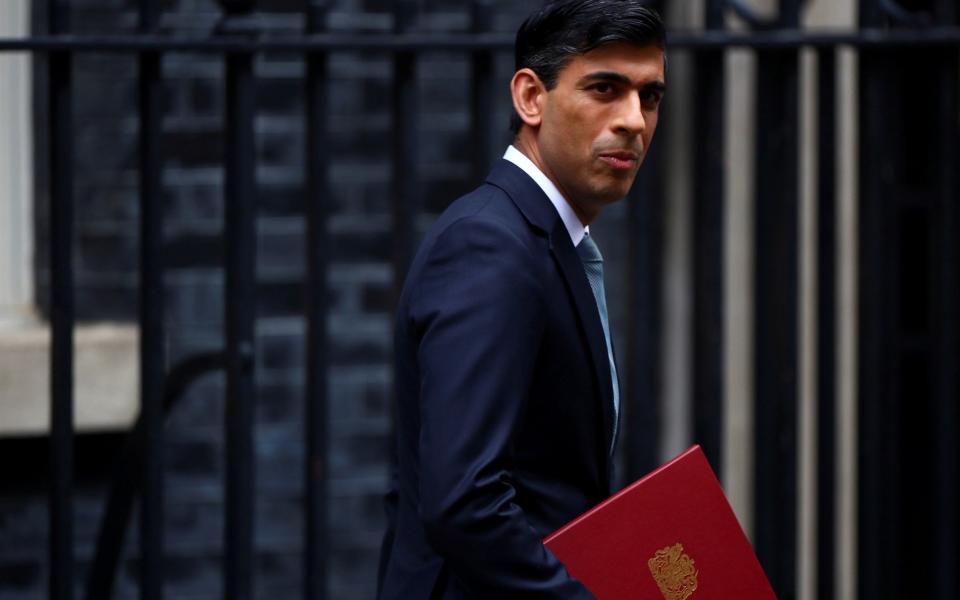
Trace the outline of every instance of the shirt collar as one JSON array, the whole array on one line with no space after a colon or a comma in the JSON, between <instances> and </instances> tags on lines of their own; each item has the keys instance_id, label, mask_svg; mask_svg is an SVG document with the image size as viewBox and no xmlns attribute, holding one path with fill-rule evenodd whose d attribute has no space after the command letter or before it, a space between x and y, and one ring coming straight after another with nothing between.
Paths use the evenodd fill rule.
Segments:
<instances>
[{"instance_id":1,"label":"shirt collar","mask_svg":"<svg viewBox=\"0 0 960 600\"><path fill-rule=\"evenodd\" d=\"M584 226L576 215L568 202L563 196L555 185L529 158L511 144L507 149L503 157L523 170L543 191L554 206L562 220L575 247L581 242L585 234L589 233L589 228Z\"/></svg>"}]
</instances>

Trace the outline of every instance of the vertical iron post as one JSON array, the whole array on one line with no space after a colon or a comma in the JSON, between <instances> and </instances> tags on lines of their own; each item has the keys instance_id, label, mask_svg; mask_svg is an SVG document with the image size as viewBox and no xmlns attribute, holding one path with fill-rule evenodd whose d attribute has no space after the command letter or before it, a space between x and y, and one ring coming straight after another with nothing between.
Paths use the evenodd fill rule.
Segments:
<instances>
[{"instance_id":1,"label":"vertical iron post","mask_svg":"<svg viewBox=\"0 0 960 600\"><path fill-rule=\"evenodd\" d=\"M324 600L328 597L327 588L329 553L328 506L329 451L328 402L327 290L328 259L330 251L326 228L330 194L327 167L329 138L327 129L328 93L327 85L329 56L323 53L309 53L306 58L306 185L305 196L308 239L307 248L307 307L306 424L307 457L305 461L306 517L304 569L304 596L306 600ZM329 1L325 0L310 0L306 17L308 34L323 33Z\"/></svg>"},{"instance_id":2,"label":"vertical iron post","mask_svg":"<svg viewBox=\"0 0 960 600\"><path fill-rule=\"evenodd\" d=\"M960 564L960 523L958 485L960 474L960 448L957 438L960 428L960 414L956 401L960 394L960 321L956 314L960 301L960 248L957 241L960 228L960 211L957 206L957 199L960 195L960 179L957 174L960 169L960 119L956 110L960 104L960 87L957 80L958 65L957 48L938 52L938 113L947 116L939 128L938 152L940 163L936 213L939 219L934 227L935 248L933 270L935 282L935 313L933 321L937 326L934 354L937 358L933 386L936 396L933 413L936 422L931 424L936 433L937 489L935 527L936 544L935 587L937 597L956 598L960 592L955 575ZM937 23L956 26L959 9L953 1L937 0Z\"/></svg>"},{"instance_id":3,"label":"vertical iron post","mask_svg":"<svg viewBox=\"0 0 960 600\"><path fill-rule=\"evenodd\" d=\"M887 545L895 534L896 524L889 509L894 499L885 492L895 491L886 482L898 472L889 461L898 442L887 429L882 419L891 392L888 386L894 377L884 341L889 339L885 326L889 321L882 299L885 291L880 272L885 262L884 233L884 200L879 191L887 174L881 169L885 162L884 149L867 143L874 141L868 127L879 125L883 118L872 104L863 107L860 117L860 148L858 248L858 342L857 346L858 370L858 476L858 590L863 598L888 598L883 592ZM870 57L861 52L860 75L861 95L881 92L886 87L880 79L883 69L872 51Z\"/></svg>"},{"instance_id":4,"label":"vertical iron post","mask_svg":"<svg viewBox=\"0 0 960 600\"><path fill-rule=\"evenodd\" d=\"M655 141L647 156L628 199L628 211L626 220L628 247L627 278L628 319L628 334L626 384L623 399L622 444L625 455L625 468L621 481L634 481L654 468L660 463L659 450L660 390L663 251L664 166L662 147Z\"/></svg>"},{"instance_id":5,"label":"vertical iron post","mask_svg":"<svg viewBox=\"0 0 960 600\"><path fill-rule=\"evenodd\" d=\"M700 444L719 477L722 460L723 405L724 255L724 134L725 108L724 49L709 49L695 53L695 76L693 144L694 154L693 247L694 286L693 369L693 422L694 440ZM708 0L706 10L705 29L709 31L723 30L724 25L724 3L719 0Z\"/></svg>"},{"instance_id":6,"label":"vertical iron post","mask_svg":"<svg viewBox=\"0 0 960 600\"><path fill-rule=\"evenodd\" d=\"M158 600L162 597L163 539L163 399L165 363L164 336L162 233L162 174L161 137L162 101L161 56L160 52L146 52L139 56L139 167L141 204L140 219L140 341L140 392L143 447L141 470L142 484L142 498L140 516L140 581L141 599ZM154 34L160 18L155 0L140 0L140 33Z\"/></svg>"},{"instance_id":7,"label":"vertical iron post","mask_svg":"<svg viewBox=\"0 0 960 600\"><path fill-rule=\"evenodd\" d=\"M899 234L890 217L895 210L893 194L887 191L897 184L897 158L890 144L892 135L900 136L902 128L889 120L889 99L897 94L893 74L897 65L887 49L862 49L859 53L859 96L862 100L859 114L858 265L857 413L858 417L857 589L860 597L887 600L898 598L900 566L896 555L901 533L899 525L901 432L896 414L896 390L900 387L897 350L900 344L897 325L896 275L900 267L898 259ZM861 0L859 14L861 27L879 27L887 24L877 0Z\"/></svg>"},{"instance_id":8,"label":"vertical iron post","mask_svg":"<svg viewBox=\"0 0 960 600\"><path fill-rule=\"evenodd\" d=\"M472 63L471 128L473 168L474 181L480 182L484 180L497 150L494 145L499 139L495 134L498 129L493 121L496 93L494 86L494 57L491 50L476 50L472 57ZM491 0L473 0L471 4L472 12L472 31L475 36L491 31L494 12Z\"/></svg>"},{"instance_id":9,"label":"vertical iron post","mask_svg":"<svg viewBox=\"0 0 960 600\"><path fill-rule=\"evenodd\" d=\"M52 337L50 359L50 426L51 462L49 497L50 523L49 549L51 566L49 590L50 600L67 600L72 598L74 585L73 530L72 500L73 494L73 465L74 365L73 342L75 320L72 259L74 221L73 172L73 125L72 108L73 88L72 57L69 50L51 52L48 61L50 126L49 156L50 164L50 323ZM71 10L66 0L52 0L48 6L48 26L51 36L69 33Z\"/></svg>"},{"instance_id":10,"label":"vertical iron post","mask_svg":"<svg viewBox=\"0 0 960 600\"><path fill-rule=\"evenodd\" d=\"M755 194L755 324L754 363L755 397L755 541L757 553L779 598L788 600L796 596L795 573L796 544L798 349L798 138L798 52L794 49L759 50L757 60L757 92ZM799 0L781 0L779 26L790 28L799 27Z\"/></svg>"},{"instance_id":11,"label":"vertical iron post","mask_svg":"<svg viewBox=\"0 0 960 600\"><path fill-rule=\"evenodd\" d=\"M938 469L937 514L935 518L937 536L936 595L944 598L957 597L960 592L955 575L960 565L960 524L958 482L960 475L960 446L956 440L960 430L960 414L956 401L960 394L960 321L955 313L960 301L960 245L957 240L960 229L960 211L957 206L957 199L960 195L960 151L960 119L957 115L957 108L960 103L960 91L957 79L957 53L955 48L941 53L939 69L939 111L953 117L946 119L940 131L939 154L941 161L938 203L939 212L937 261L935 278L939 281L937 313L935 319L939 329L938 346L934 353L938 357L935 410L937 435ZM937 0L938 23L957 26L960 9L952 0Z\"/></svg>"},{"instance_id":12,"label":"vertical iron post","mask_svg":"<svg viewBox=\"0 0 960 600\"><path fill-rule=\"evenodd\" d=\"M417 95L416 54L411 50L398 50L394 56L392 110L391 121L393 126L392 149L393 185L396 196L393 205L394 272L395 297L399 298L407 270L414 254L416 242L416 220L419 213L418 182L419 155L417 140L419 128ZM394 28L396 33L405 33L409 31L416 17L416 5L408 0L397 0L394 4Z\"/></svg>"},{"instance_id":13,"label":"vertical iron post","mask_svg":"<svg viewBox=\"0 0 960 600\"><path fill-rule=\"evenodd\" d=\"M818 51L818 106L817 111L818 133L817 178L817 370L817 576L816 597L820 600L833 600L835 580L835 547L834 543L836 478L836 362L837 358L836 313L836 273L837 247L835 190L837 153L836 116L836 48L823 48Z\"/></svg>"},{"instance_id":14,"label":"vertical iron post","mask_svg":"<svg viewBox=\"0 0 960 600\"><path fill-rule=\"evenodd\" d=\"M226 437L226 488L224 597L230 600L250 600L253 590L254 553L253 549L254 483L253 414L255 396L254 353L256 218L255 136L254 132L255 102L255 82L253 70L253 53L237 50L226 55L226 88L224 208L226 244L225 283L227 377L225 421ZM256 34L252 0L243 2L220 0L226 10L218 31L225 36L251 36Z\"/></svg>"}]
</instances>

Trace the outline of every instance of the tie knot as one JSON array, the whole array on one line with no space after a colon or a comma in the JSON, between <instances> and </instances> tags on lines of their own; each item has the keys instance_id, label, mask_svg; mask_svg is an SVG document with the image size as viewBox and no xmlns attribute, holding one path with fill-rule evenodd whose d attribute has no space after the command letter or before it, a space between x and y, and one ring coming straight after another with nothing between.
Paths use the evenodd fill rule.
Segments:
<instances>
[{"instance_id":1,"label":"tie knot","mask_svg":"<svg viewBox=\"0 0 960 600\"><path fill-rule=\"evenodd\" d=\"M585 234L581 242L577 245L576 249L580 257L583 262L603 262L603 258L598 247L589 234Z\"/></svg>"}]
</instances>

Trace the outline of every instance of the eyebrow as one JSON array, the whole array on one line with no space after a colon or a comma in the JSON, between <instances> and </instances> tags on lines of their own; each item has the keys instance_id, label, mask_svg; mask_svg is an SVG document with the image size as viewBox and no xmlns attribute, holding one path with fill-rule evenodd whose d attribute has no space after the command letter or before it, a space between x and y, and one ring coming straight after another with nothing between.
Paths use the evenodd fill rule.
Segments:
<instances>
[{"instance_id":1,"label":"eyebrow","mask_svg":"<svg viewBox=\"0 0 960 600\"><path fill-rule=\"evenodd\" d=\"M619 83L629 85L632 81L627 77L621 73L610 71L599 71L597 72L589 73L580 78L581 83L586 83L596 81L606 81Z\"/></svg>"},{"instance_id":2,"label":"eyebrow","mask_svg":"<svg viewBox=\"0 0 960 600\"><path fill-rule=\"evenodd\" d=\"M613 71L596 71L598 72L589 73L580 78L580 83L584 84L592 82L601 81L617 83L624 85L632 85L632 81L623 74ZM661 80L655 80L644 85L642 89L647 92L652 91L663 93L666 91L666 84Z\"/></svg>"}]
</instances>

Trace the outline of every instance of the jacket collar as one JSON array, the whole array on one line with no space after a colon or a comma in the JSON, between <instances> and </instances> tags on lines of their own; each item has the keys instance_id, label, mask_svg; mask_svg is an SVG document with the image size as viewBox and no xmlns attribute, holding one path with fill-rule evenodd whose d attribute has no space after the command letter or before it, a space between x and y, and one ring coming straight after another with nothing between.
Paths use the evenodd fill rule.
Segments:
<instances>
[{"instance_id":1,"label":"jacket collar","mask_svg":"<svg viewBox=\"0 0 960 600\"><path fill-rule=\"evenodd\" d=\"M528 222L534 227L545 233L550 234L558 222L562 225L562 221L553 205L543 191L530 176L525 173L520 167L504 159L500 159L496 162L487 178L487 182L501 189L509 195Z\"/></svg>"},{"instance_id":2,"label":"jacket collar","mask_svg":"<svg viewBox=\"0 0 960 600\"><path fill-rule=\"evenodd\" d=\"M571 205L554 183L543 172L533 161L511 144L507 149L503 158L520 167L543 191L555 208L567 229L575 248L582 240L588 229L581 222Z\"/></svg>"}]
</instances>

